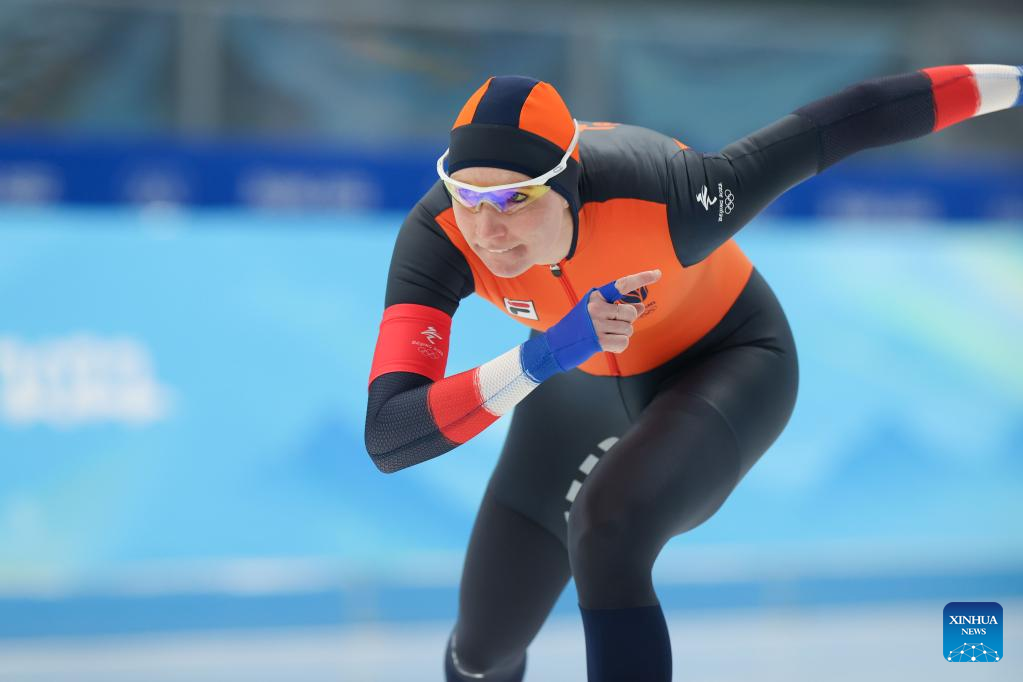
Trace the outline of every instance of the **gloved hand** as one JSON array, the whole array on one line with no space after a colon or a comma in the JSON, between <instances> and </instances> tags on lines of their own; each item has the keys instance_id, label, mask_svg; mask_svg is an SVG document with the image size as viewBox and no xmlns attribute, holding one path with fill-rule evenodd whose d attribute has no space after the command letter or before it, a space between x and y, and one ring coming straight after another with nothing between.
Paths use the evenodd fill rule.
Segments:
<instances>
[{"instance_id":1,"label":"gloved hand","mask_svg":"<svg viewBox=\"0 0 1023 682\"><path fill-rule=\"evenodd\" d=\"M644 304L615 304L625 294L657 281L661 276L661 270L655 269L626 276L597 288L591 288L565 316L543 334L527 341L523 352L528 360L525 365L539 382L558 372L573 369L601 350L618 353L627 349L629 336L633 333L633 323L643 312Z\"/></svg>"}]
</instances>

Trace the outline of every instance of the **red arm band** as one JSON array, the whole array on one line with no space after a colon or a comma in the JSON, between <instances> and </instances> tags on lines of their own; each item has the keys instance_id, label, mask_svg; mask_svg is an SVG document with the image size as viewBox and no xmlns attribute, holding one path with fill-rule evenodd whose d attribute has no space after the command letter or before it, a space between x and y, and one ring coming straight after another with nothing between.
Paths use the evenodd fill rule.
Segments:
<instances>
[{"instance_id":1,"label":"red arm band","mask_svg":"<svg viewBox=\"0 0 1023 682\"><path fill-rule=\"evenodd\" d=\"M444 377L449 346L449 336L452 318L445 312L429 306L405 303L392 305L386 308L381 322L368 385L381 374L398 371L411 372L426 376L435 382Z\"/></svg>"}]
</instances>

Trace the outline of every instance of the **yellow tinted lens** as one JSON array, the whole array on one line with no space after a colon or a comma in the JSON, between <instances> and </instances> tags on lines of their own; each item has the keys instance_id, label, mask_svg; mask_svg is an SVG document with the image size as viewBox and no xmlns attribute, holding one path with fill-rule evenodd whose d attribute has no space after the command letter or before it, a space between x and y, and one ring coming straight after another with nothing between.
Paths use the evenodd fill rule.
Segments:
<instances>
[{"instance_id":1,"label":"yellow tinted lens","mask_svg":"<svg viewBox=\"0 0 1023 682\"><path fill-rule=\"evenodd\" d=\"M551 188L547 185L534 185L510 190L515 193L506 199L504 212L513 212L520 209L538 199L548 192Z\"/></svg>"}]
</instances>

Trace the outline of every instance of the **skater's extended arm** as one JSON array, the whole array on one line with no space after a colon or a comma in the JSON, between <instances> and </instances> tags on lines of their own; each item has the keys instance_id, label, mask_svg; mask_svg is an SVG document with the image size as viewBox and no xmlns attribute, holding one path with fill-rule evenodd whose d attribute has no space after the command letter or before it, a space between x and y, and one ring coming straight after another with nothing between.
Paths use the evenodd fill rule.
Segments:
<instances>
[{"instance_id":1,"label":"skater's extended arm","mask_svg":"<svg viewBox=\"0 0 1023 682\"><path fill-rule=\"evenodd\" d=\"M1000 65L960 65L937 67L864 81L801 107L777 121L730 144L716 154L683 149L673 154L668 163L668 216L679 261L686 266L696 264L731 237L784 191L860 150L911 140L975 116L1022 105L1023 67Z\"/></svg>"}]
</instances>

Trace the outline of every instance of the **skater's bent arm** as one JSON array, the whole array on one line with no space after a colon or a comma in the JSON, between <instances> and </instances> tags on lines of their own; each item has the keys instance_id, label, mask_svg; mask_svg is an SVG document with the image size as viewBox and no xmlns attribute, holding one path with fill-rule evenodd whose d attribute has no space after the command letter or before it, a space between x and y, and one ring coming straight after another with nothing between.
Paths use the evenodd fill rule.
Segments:
<instances>
[{"instance_id":1,"label":"skater's bent arm","mask_svg":"<svg viewBox=\"0 0 1023 682\"><path fill-rule=\"evenodd\" d=\"M427 371L412 344L429 343L426 339L412 338L420 324L405 325L406 331L401 330L402 322L388 323L386 312L370 382L365 435L366 449L381 472L391 473L443 454L474 437L525 398L543 379L557 369L549 355L545 359L541 338L532 339L475 368L443 378L418 373ZM419 320L426 323L432 314L435 319L444 314L439 311L415 310L424 306L409 306L409 315L423 315ZM427 326L446 338L450 322ZM392 355L386 356L379 350L390 346ZM398 355L404 347L409 347L403 360ZM443 373L443 360L434 365ZM394 371L386 367L402 367L406 370Z\"/></svg>"},{"instance_id":2,"label":"skater's bent arm","mask_svg":"<svg viewBox=\"0 0 1023 682\"><path fill-rule=\"evenodd\" d=\"M671 156L668 166L668 217L677 256L684 267L698 263L731 237L786 190L860 150L911 140L975 116L1023 104L1023 67L1003 65L960 65L937 67L864 81L804 106L773 123L725 147L718 153L703 153L685 148Z\"/></svg>"},{"instance_id":3,"label":"skater's bent arm","mask_svg":"<svg viewBox=\"0 0 1023 682\"><path fill-rule=\"evenodd\" d=\"M550 376L575 368L601 349L619 352L627 346L632 322L643 311L630 304L614 305L625 293L657 281L662 274L656 269L635 273L588 290L563 318L543 332L478 367L444 378L451 317L445 311L425 305L404 303L391 305L385 310L371 372L365 437L367 450L381 471L392 472L437 456L472 438L510 410ZM608 326L610 320L620 324Z\"/></svg>"},{"instance_id":4,"label":"skater's bent arm","mask_svg":"<svg viewBox=\"0 0 1023 682\"><path fill-rule=\"evenodd\" d=\"M409 214L398 233L390 263L383 312L369 379L365 435L366 450L380 471L390 473L438 456L473 438L528 395L545 378L568 367L561 355L560 339L547 333L529 340L472 369L445 377L452 319L462 299L474 291L473 275L464 257L441 230L424 203L438 200L436 187Z\"/></svg>"}]
</instances>

